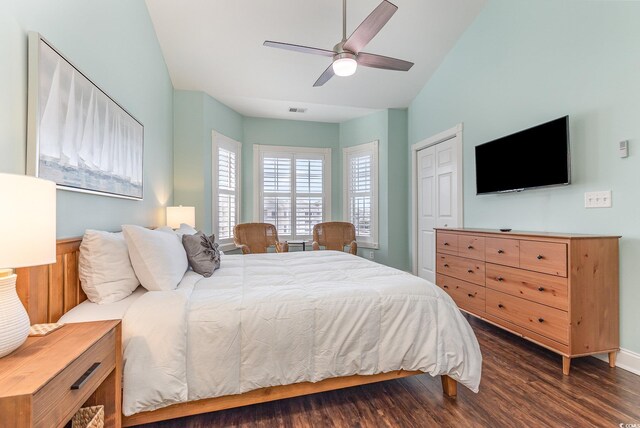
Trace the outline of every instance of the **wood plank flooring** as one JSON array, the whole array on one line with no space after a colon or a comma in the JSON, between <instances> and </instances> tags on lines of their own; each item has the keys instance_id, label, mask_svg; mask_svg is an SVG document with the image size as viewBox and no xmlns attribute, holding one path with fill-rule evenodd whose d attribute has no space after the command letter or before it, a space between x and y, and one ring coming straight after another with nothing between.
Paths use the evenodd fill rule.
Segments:
<instances>
[{"instance_id":1,"label":"wood plank flooring","mask_svg":"<svg viewBox=\"0 0 640 428\"><path fill-rule=\"evenodd\" d=\"M457 400L443 398L440 379L424 375L257 405L146 425L146 428L265 427L540 427L618 427L622 424L635 424L640 428L640 377L621 369L610 369L606 363L589 357L572 360L571 377L562 376L561 357L479 320L468 318L478 338L483 354L483 376L479 394L475 394L459 385Z\"/></svg>"}]
</instances>

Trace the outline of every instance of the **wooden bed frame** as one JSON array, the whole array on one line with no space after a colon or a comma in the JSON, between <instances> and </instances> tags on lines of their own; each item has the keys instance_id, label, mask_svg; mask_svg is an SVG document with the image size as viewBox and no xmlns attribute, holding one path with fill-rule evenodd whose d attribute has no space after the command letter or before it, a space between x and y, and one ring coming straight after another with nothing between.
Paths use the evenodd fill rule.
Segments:
<instances>
[{"instance_id":1,"label":"wooden bed frame","mask_svg":"<svg viewBox=\"0 0 640 428\"><path fill-rule=\"evenodd\" d=\"M62 315L87 299L80 285L78 269L81 238L63 239L57 241L57 256L55 264L17 269L18 278L16 286L18 294L28 313L32 324L56 322ZM232 395L176 404L150 412L142 412L128 417L122 416L122 426L126 427L226 409L333 390L422 374L422 372L401 370L377 375L356 375L326 379L316 383L306 382L288 385L263 388L236 395ZM457 382L448 376L441 376L443 392L448 397L455 398L457 394Z\"/></svg>"}]
</instances>

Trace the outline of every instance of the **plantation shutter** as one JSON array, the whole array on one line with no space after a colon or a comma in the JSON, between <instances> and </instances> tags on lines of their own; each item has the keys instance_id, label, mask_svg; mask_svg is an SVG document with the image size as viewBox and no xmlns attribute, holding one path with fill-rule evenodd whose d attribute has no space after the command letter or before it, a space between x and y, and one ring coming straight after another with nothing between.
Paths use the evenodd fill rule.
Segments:
<instances>
[{"instance_id":1,"label":"plantation shutter","mask_svg":"<svg viewBox=\"0 0 640 428\"><path fill-rule=\"evenodd\" d=\"M296 194L295 198L296 214L296 235L300 237L305 236L311 236L313 228L316 224L323 221L323 159L296 158Z\"/></svg>"},{"instance_id":2,"label":"plantation shutter","mask_svg":"<svg viewBox=\"0 0 640 428\"><path fill-rule=\"evenodd\" d=\"M218 157L218 239L222 240L232 238L233 229L236 224L236 216L237 175L236 154L235 152L219 147Z\"/></svg>"},{"instance_id":3,"label":"plantation shutter","mask_svg":"<svg viewBox=\"0 0 640 428\"><path fill-rule=\"evenodd\" d=\"M292 173L293 155L282 155L276 156L270 155L266 155L263 159L263 221L275 225L279 235L288 236L293 236L292 225Z\"/></svg>"},{"instance_id":4,"label":"plantation shutter","mask_svg":"<svg viewBox=\"0 0 640 428\"><path fill-rule=\"evenodd\" d=\"M344 217L350 222L354 224L358 243L369 248L377 248L378 244L377 239L377 173L377 146L377 141L359 146L350 147L344 150L344 174L345 198Z\"/></svg>"}]
</instances>

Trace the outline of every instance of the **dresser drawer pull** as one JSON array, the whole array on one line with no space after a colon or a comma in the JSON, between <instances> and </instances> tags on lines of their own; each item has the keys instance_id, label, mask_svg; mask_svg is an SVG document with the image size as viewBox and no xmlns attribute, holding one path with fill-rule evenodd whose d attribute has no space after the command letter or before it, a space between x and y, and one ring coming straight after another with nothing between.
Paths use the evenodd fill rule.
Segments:
<instances>
[{"instance_id":1,"label":"dresser drawer pull","mask_svg":"<svg viewBox=\"0 0 640 428\"><path fill-rule=\"evenodd\" d=\"M470 273L474 273L474 270L472 269L468 269L467 272Z\"/></svg>"},{"instance_id":2,"label":"dresser drawer pull","mask_svg":"<svg viewBox=\"0 0 640 428\"><path fill-rule=\"evenodd\" d=\"M469 293L468 296L469 297L473 297L471 298L475 297L475 294L473 294Z\"/></svg>"},{"instance_id":3,"label":"dresser drawer pull","mask_svg":"<svg viewBox=\"0 0 640 428\"><path fill-rule=\"evenodd\" d=\"M81 389L84 385L95 372L98 367L99 367L101 363L97 362L96 362L72 385L71 386L71 390L77 390Z\"/></svg>"},{"instance_id":4,"label":"dresser drawer pull","mask_svg":"<svg viewBox=\"0 0 640 428\"><path fill-rule=\"evenodd\" d=\"M537 259L540 260L541 260L545 257L542 255L537 255Z\"/></svg>"},{"instance_id":5,"label":"dresser drawer pull","mask_svg":"<svg viewBox=\"0 0 640 428\"><path fill-rule=\"evenodd\" d=\"M472 250L474 247L471 245L470 244L467 248L470 250Z\"/></svg>"},{"instance_id":6,"label":"dresser drawer pull","mask_svg":"<svg viewBox=\"0 0 640 428\"><path fill-rule=\"evenodd\" d=\"M499 309L500 308L504 308L504 305L500 304L498 304Z\"/></svg>"},{"instance_id":7,"label":"dresser drawer pull","mask_svg":"<svg viewBox=\"0 0 640 428\"><path fill-rule=\"evenodd\" d=\"M498 279L496 280L500 282L504 281L504 278L500 276L499 276L495 279Z\"/></svg>"},{"instance_id":8,"label":"dresser drawer pull","mask_svg":"<svg viewBox=\"0 0 640 428\"><path fill-rule=\"evenodd\" d=\"M544 319L543 318L539 318L538 321L538 322L543 323L544 321Z\"/></svg>"},{"instance_id":9,"label":"dresser drawer pull","mask_svg":"<svg viewBox=\"0 0 640 428\"><path fill-rule=\"evenodd\" d=\"M449 246L449 243L448 242L444 242L443 245L445 246Z\"/></svg>"},{"instance_id":10,"label":"dresser drawer pull","mask_svg":"<svg viewBox=\"0 0 640 428\"><path fill-rule=\"evenodd\" d=\"M445 263L443 266L446 268L450 267L449 266L449 265Z\"/></svg>"},{"instance_id":11,"label":"dresser drawer pull","mask_svg":"<svg viewBox=\"0 0 640 428\"><path fill-rule=\"evenodd\" d=\"M498 249L498 254L502 254L505 252L501 249Z\"/></svg>"},{"instance_id":12,"label":"dresser drawer pull","mask_svg":"<svg viewBox=\"0 0 640 428\"><path fill-rule=\"evenodd\" d=\"M544 287L538 287L538 291L542 292L546 290L545 289Z\"/></svg>"},{"instance_id":13,"label":"dresser drawer pull","mask_svg":"<svg viewBox=\"0 0 640 428\"><path fill-rule=\"evenodd\" d=\"M444 285L443 288L447 289L450 288L446 285Z\"/></svg>"}]
</instances>

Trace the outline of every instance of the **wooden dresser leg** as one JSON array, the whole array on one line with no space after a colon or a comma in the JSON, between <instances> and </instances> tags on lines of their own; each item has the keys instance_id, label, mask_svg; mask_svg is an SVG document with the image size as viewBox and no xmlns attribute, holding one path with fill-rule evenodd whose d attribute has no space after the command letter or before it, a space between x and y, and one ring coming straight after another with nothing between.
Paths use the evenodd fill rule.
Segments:
<instances>
[{"instance_id":1,"label":"wooden dresser leg","mask_svg":"<svg viewBox=\"0 0 640 428\"><path fill-rule=\"evenodd\" d=\"M567 376L569 375L570 371L571 358L569 357L563 356L563 374Z\"/></svg>"},{"instance_id":2,"label":"wooden dresser leg","mask_svg":"<svg viewBox=\"0 0 640 428\"><path fill-rule=\"evenodd\" d=\"M444 395L445 395L451 398L456 398L457 394L457 382L448 376L446 375L442 375L441 378L443 391Z\"/></svg>"},{"instance_id":3,"label":"wooden dresser leg","mask_svg":"<svg viewBox=\"0 0 640 428\"><path fill-rule=\"evenodd\" d=\"M612 368L616 367L616 360L617 352L615 351L608 353L609 366Z\"/></svg>"}]
</instances>

